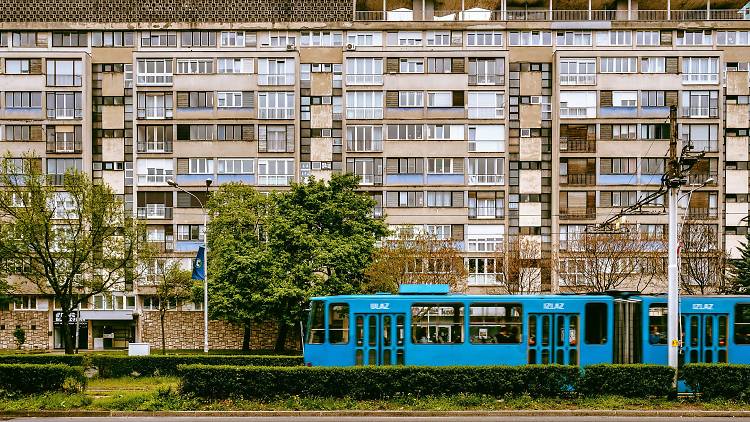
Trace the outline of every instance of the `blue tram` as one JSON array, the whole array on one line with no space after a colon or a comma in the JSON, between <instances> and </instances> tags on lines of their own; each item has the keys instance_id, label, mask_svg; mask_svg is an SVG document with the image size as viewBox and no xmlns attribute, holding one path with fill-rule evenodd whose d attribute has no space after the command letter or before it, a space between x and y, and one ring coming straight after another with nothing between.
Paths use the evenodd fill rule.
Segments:
<instances>
[{"instance_id":1,"label":"blue tram","mask_svg":"<svg viewBox=\"0 0 750 422\"><path fill-rule=\"evenodd\" d=\"M644 363L667 364L667 298L663 295L644 295L622 292L604 295L475 295L449 294L447 286L404 285L398 295L386 294L342 296L312 298L304 351L305 364L313 366L398 365L489 365L558 364L584 366L599 363ZM683 363L706 362L750 363L750 296L683 296L680 303L682 344L680 357Z\"/></svg>"}]
</instances>

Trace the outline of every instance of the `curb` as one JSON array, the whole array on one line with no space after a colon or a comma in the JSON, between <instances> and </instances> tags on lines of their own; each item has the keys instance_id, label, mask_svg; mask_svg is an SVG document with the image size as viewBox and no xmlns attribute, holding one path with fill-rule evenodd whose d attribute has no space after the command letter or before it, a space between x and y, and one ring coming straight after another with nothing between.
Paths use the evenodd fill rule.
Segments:
<instances>
[{"instance_id":1,"label":"curb","mask_svg":"<svg viewBox=\"0 0 750 422\"><path fill-rule=\"evenodd\" d=\"M375 411L344 410L338 411L76 411L24 411L0 412L0 418L37 417L89 417L93 418L110 417L288 417L292 416L313 417L330 416L343 417L441 417L525 417L588 416L610 417L615 416L638 417L714 417L720 418L739 417L750 417L750 410L709 411L705 410L652 410L648 411L640 410L511 410L489 411L395 411L391 410Z\"/></svg>"}]
</instances>

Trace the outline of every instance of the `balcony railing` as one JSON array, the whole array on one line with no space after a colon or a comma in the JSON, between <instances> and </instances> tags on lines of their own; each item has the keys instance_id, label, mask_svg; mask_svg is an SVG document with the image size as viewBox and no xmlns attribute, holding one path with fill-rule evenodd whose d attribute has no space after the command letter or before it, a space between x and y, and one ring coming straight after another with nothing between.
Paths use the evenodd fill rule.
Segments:
<instances>
[{"instance_id":1,"label":"balcony railing","mask_svg":"<svg viewBox=\"0 0 750 422\"><path fill-rule=\"evenodd\" d=\"M172 118L172 108L167 109L166 107L147 107L144 109L139 109L139 114L143 113L146 119L157 119Z\"/></svg>"},{"instance_id":2,"label":"balcony railing","mask_svg":"<svg viewBox=\"0 0 750 422\"><path fill-rule=\"evenodd\" d=\"M171 174L147 175L138 174L138 183L141 185L166 185L166 180L175 177Z\"/></svg>"},{"instance_id":3,"label":"balcony railing","mask_svg":"<svg viewBox=\"0 0 750 422\"><path fill-rule=\"evenodd\" d=\"M258 119L294 119L294 108L260 108L258 111Z\"/></svg>"},{"instance_id":4,"label":"balcony railing","mask_svg":"<svg viewBox=\"0 0 750 422\"><path fill-rule=\"evenodd\" d=\"M468 118L473 119L491 119L502 118L504 114L504 108L500 107L468 107Z\"/></svg>"},{"instance_id":5,"label":"balcony railing","mask_svg":"<svg viewBox=\"0 0 750 422\"><path fill-rule=\"evenodd\" d=\"M594 108L584 107L560 107L560 118L578 118L582 117L584 118L588 116L589 110Z\"/></svg>"},{"instance_id":6,"label":"balcony railing","mask_svg":"<svg viewBox=\"0 0 750 422\"><path fill-rule=\"evenodd\" d=\"M560 137L560 152L596 152L596 140L576 139L571 139L567 137Z\"/></svg>"},{"instance_id":7,"label":"balcony railing","mask_svg":"<svg viewBox=\"0 0 750 422\"><path fill-rule=\"evenodd\" d=\"M346 74L346 81L347 85L383 85L383 73L377 74Z\"/></svg>"},{"instance_id":8,"label":"balcony railing","mask_svg":"<svg viewBox=\"0 0 750 422\"><path fill-rule=\"evenodd\" d=\"M346 111L347 119L383 119L383 107L347 107Z\"/></svg>"},{"instance_id":9,"label":"balcony railing","mask_svg":"<svg viewBox=\"0 0 750 422\"><path fill-rule=\"evenodd\" d=\"M379 152L383 151L383 140L356 140L348 139L347 142L347 152Z\"/></svg>"},{"instance_id":10,"label":"balcony railing","mask_svg":"<svg viewBox=\"0 0 750 422\"><path fill-rule=\"evenodd\" d=\"M270 85L274 86L283 85L293 85L295 82L295 73L281 73L279 74L258 74L258 85Z\"/></svg>"},{"instance_id":11,"label":"balcony railing","mask_svg":"<svg viewBox=\"0 0 750 422\"><path fill-rule=\"evenodd\" d=\"M469 207L468 213L468 217L472 219L485 219L504 218L504 209L496 207Z\"/></svg>"},{"instance_id":12,"label":"balcony railing","mask_svg":"<svg viewBox=\"0 0 750 422\"><path fill-rule=\"evenodd\" d=\"M591 186L596 185L596 173L582 173L580 174L576 174L560 175L560 183L564 185L573 186Z\"/></svg>"},{"instance_id":13,"label":"balcony railing","mask_svg":"<svg viewBox=\"0 0 750 422\"><path fill-rule=\"evenodd\" d=\"M684 84L717 84L719 80L719 73L682 73L682 79Z\"/></svg>"},{"instance_id":14,"label":"balcony railing","mask_svg":"<svg viewBox=\"0 0 750 422\"><path fill-rule=\"evenodd\" d=\"M294 179L294 175L258 175L258 181L259 185L274 186L289 186Z\"/></svg>"},{"instance_id":15,"label":"balcony railing","mask_svg":"<svg viewBox=\"0 0 750 422\"><path fill-rule=\"evenodd\" d=\"M689 174L689 185L701 185L709 179L713 179L713 182L709 183L712 185L716 185L718 181L718 172L707 172L701 173Z\"/></svg>"},{"instance_id":16,"label":"balcony railing","mask_svg":"<svg viewBox=\"0 0 750 422\"><path fill-rule=\"evenodd\" d=\"M490 74L468 74L468 85L500 85L504 84L504 75Z\"/></svg>"},{"instance_id":17,"label":"balcony railing","mask_svg":"<svg viewBox=\"0 0 750 422\"><path fill-rule=\"evenodd\" d=\"M629 12L625 10L557 10L540 9L534 10L521 9L523 10L495 10L477 11L443 10L435 11L433 15L428 14L424 21L629 21L664 21L668 20L677 21L698 21L741 20L746 19L746 12L740 9L694 10L633 10ZM354 21L370 21L405 20L410 16L413 21L413 13L403 13L396 16L394 12L378 11L355 11L354 16Z\"/></svg>"},{"instance_id":18,"label":"balcony railing","mask_svg":"<svg viewBox=\"0 0 750 422\"><path fill-rule=\"evenodd\" d=\"M53 118L58 119L67 119L82 118L82 109L78 108L56 108L49 111L52 113L48 112Z\"/></svg>"},{"instance_id":19,"label":"balcony railing","mask_svg":"<svg viewBox=\"0 0 750 422\"><path fill-rule=\"evenodd\" d=\"M474 185L500 185L504 184L504 175L488 174L469 174L468 178L469 184Z\"/></svg>"},{"instance_id":20,"label":"balcony railing","mask_svg":"<svg viewBox=\"0 0 750 422\"><path fill-rule=\"evenodd\" d=\"M569 220L579 220L596 219L596 208L591 208L586 207L584 208L560 208L560 219Z\"/></svg>"}]
</instances>

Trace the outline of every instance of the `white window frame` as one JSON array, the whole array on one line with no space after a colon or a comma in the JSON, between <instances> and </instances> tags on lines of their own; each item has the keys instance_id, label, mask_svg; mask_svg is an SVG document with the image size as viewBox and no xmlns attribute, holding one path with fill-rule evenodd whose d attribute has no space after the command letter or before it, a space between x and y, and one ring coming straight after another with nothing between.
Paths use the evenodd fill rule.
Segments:
<instances>
[{"instance_id":1,"label":"white window frame","mask_svg":"<svg viewBox=\"0 0 750 422\"><path fill-rule=\"evenodd\" d=\"M637 72L637 57L600 57L600 73L608 74L635 73Z\"/></svg>"},{"instance_id":2,"label":"white window frame","mask_svg":"<svg viewBox=\"0 0 750 422\"><path fill-rule=\"evenodd\" d=\"M253 58L227 57L221 57L217 59L217 73L222 74L252 74L254 71L254 62Z\"/></svg>"},{"instance_id":3,"label":"white window frame","mask_svg":"<svg viewBox=\"0 0 750 422\"><path fill-rule=\"evenodd\" d=\"M596 85L596 58L561 58L559 63L560 73L560 85Z\"/></svg>"},{"instance_id":4,"label":"white window frame","mask_svg":"<svg viewBox=\"0 0 750 422\"><path fill-rule=\"evenodd\" d=\"M258 107L259 119L294 119L295 101L295 96L294 92L260 92L258 95Z\"/></svg>"},{"instance_id":5,"label":"white window frame","mask_svg":"<svg viewBox=\"0 0 750 422\"><path fill-rule=\"evenodd\" d=\"M138 59L137 64L137 84L145 86L171 86L173 83L173 74L172 69L173 63L173 59ZM154 66L154 72L148 72L148 68L150 64ZM158 72L156 71L158 66L160 68Z\"/></svg>"},{"instance_id":6,"label":"white window frame","mask_svg":"<svg viewBox=\"0 0 750 422\"><path fill-rule=\"evenodd\" d=\"M504 118L504 92L484 91L468 91L468 119L497 119Z\"/></svg>"},{"instance_id":7,"label":"white window frame","mask_svg":"<svg viewBox=\"0 0 750 422\"><path fill-rule=\"evenodd\" d=\"M255 174L254 164L255 162L254 158L219 158L217 165L217 174L223 175Z\"/></svg>"},{"instance_id":8,"label":"white window frame","mask_svg":"<svg viewBox=\"0 0 750 422\"><path fill-rule=\"evenodd\" d=\"M268 186L289 186L294 179L295 172L294 159L292 158L271 158L267 159L258 159L258 167L257 171L258 177L258 184ZM279 170L283 170L283 172L279 172Z\"/></svg>"}]
</instances>

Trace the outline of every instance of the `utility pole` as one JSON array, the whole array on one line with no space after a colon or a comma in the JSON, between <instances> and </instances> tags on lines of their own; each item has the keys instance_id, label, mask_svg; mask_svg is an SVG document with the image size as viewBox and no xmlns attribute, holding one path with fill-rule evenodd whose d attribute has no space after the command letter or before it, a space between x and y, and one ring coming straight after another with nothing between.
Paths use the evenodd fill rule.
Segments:
<instances>
[{"instance_id":1,"label":"utility pole","mask_svg":"<svg viewBox=\"0 0 750 422\"><path fill-rule=\"evenodd\" d=\"M679 292L677 258L678 241L677 236L678 231L677 224L677 204L680 187L684 184L681 173L680 162L677 156L677 144L678 140L677 127L677 107L673 105L670 109L670 134L669 157L665 177L665 183L669 193L669 206L668 213L669 217L668 238L668 323L667 331L668 339L668 365L677 371L678 365L679 341Z\"/></svg>"}]
</instances>

